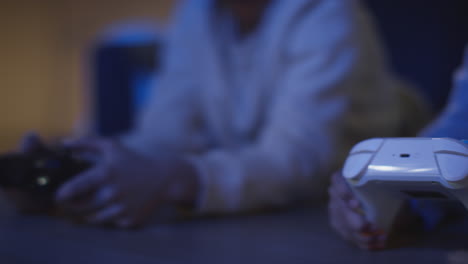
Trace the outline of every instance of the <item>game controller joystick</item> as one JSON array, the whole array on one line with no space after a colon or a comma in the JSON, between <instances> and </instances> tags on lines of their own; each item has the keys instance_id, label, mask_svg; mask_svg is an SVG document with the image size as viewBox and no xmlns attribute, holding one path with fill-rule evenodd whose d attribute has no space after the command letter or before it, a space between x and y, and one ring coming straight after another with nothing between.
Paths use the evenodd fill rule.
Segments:
<instances>
[{"instance_id":1,"label":"game controller joystick","mask_svg":"<svg viewBox=\"0 0 468 264\"><path fill-rule=\"evenodd\" d=\"M396 216L405 200L410 199L451 199L461 201L468 210L468 145L461 141L443 138L391 138L383 139L375 138L358 143L351 151L345 163L343 170L343 175L362 204L366 217L384 231L390 230Z\"/></svg>"},{"instance_id":2,"label":"game controller joystick","mask_svg":"<svg viewBox=\"0 0 468 264\"><path fill-rule=\"evenodd\" d=\"M92 163L74 154L72 150L65 148L45 148L40 150L24 154L9 154L0 156L0 188L16 190L21 192L25 192L39 199L47 199L51 200L56 191L65 181L91 167Z\"/></svg>"}]
</instances>

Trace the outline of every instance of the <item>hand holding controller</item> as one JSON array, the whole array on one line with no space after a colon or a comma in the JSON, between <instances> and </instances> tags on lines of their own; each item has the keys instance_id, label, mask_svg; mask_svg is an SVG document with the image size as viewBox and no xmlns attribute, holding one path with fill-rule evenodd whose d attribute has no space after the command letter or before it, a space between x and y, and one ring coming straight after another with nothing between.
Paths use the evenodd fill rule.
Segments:
<instances>
[{"instance_id":1,"label":"hand holding controller","mask_svg":"<svg viewBox=\"0 0 468 264\"><path fill-rule=\"evenodd\" d=\"M13 190L24 193L36 200L45 201L52 206L55 192L65 181L91 167L91 162L83 159L74 154L72 150L60 147L55 149L49 148L41 148L30 152L10 154L0 156L0 188L7 190Z\"/></svg>"},{"instance_id":2,"label":"hand holding controller","mask_svg":"<svg viewBox=\"0 0 468 264\"><path fill-rule=\"evenodd\" d=\"M411 198L436 199L449 199L460 200L468 209L468 146L460 141L450 139L412 138L390 138L386 139L372 139L361 142L352 149L343 169L343 175L363 205L367 218L380 228L386 231L390 230L396 216L405 200Z\"/></svg>"}]
</instances>

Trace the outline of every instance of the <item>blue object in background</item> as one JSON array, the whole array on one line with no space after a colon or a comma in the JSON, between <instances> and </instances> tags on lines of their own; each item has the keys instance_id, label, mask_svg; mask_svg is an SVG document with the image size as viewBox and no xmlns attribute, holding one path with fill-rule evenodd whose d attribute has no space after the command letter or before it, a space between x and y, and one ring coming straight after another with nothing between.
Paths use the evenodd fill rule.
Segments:
<instances>
[{"instance_id":1,"label":"blue object in background","mask_svg":"<svg viewBox=\"0 0 468 264\"><path fill-rule=\"evenodd\" d=\"M134 114L138 115L148 104L153 92L153 88L157 87L157 82L158 78L155 72L139 71L134 74L132 88L133 86L133 100L132 104L135 112Z\"/></svg>"},{"instance_id":2,"label":"blue object in background","mask_svg":"<svg viewBox=\"0 0 468 264\"><path fill-rule=\"evenodd\" d=\"M94 56L95 74L95 132L101 136L115 136L126 132L134 126L136 116L145 106L155 85L157 73L159 66L159 54L162 44L160 34L155 33L155 26L143 24L122 24L109 31L95 50Z\"/></svg>"}]
</instances>

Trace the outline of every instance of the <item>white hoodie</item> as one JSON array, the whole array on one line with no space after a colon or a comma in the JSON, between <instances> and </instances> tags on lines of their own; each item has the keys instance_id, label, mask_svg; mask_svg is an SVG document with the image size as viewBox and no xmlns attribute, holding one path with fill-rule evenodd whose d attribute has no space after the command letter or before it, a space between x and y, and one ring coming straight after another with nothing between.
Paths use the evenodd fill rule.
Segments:
<instances>
[{"instance_id":1,"label":"white hoodie","mask_svg":"<svg viewBox=\"0 0 468 264\"><path fill-rule=\"evenodd\" d=\"M400 97L405 91L387 68L370 19L358 1L352 0L275 0L269 7L258 30L244 40L238 39L227 15L214 7L213 0L190 0L181 6L169 41L167 55L158 88L148 110L128 140L129 146L148 155L156 155L162 152L170 152L185 155L195 164L201 177L202 189L197 206L199 213L220 213L235 212L269 206L280 206L304 197L319 197L326 192L329 172L337 168L351 146L358 141L369 137L398 135L402 120Z\"/></svg>"}]
</instances>

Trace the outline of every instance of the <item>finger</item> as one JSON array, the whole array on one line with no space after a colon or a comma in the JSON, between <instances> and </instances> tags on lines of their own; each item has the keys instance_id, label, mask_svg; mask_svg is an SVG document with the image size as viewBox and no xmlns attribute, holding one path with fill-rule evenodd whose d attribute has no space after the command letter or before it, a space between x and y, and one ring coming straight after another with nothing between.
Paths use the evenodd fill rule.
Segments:
<instances>
[{"instance_id":1,"label":"finger","mask_svg":"<svg viewBox=\"0 0 468 264\"><path fill-rule=\"evenodd\" d=\"M377 250L385 248L387 244L388 239L388 235L387 233L377 229L374 225L370 225L366 231L357 232L354 234L355 238L355 239L360 241L360 247L363 248L370 250Z\"/></svg>"},{"instance_id":2,"label":"finger","mask_svg":"<svg viewBox=\"0 0 468 264\"><path fill-rule=\"evenodd\" d=\"M353 210L354 211L359 212L363 212L363 210L361 202L355 198L353 198L349 200L347 204L348 204L349 208Z\"/></svg>"},{"instance_id":3,"label":"finger","mask_svg":"<svg viewBox=\"0 0 468 264\"><path fill-rule=\"evenodd\" d=\"M123 205L119 204L114 204L99 211L93 215L87 217L86 219L88 223L95 224L102 224L111 222L115 221L124 214L124 209Z\"/></svg>"},{"instance_id":4,"label":"finger","mask_svg":"<svg viewBox=\"0 0 468 264\"><path fill-rule=\"evenodd\" d=\"M337 206L340 213L335 217L341 221L340 226L342 237L346 240L351 242L361 249L370 250L378 247L377 240L377 236L373 234L369 233L365 233L359 232L353 224L346 215L348 213L346 208L343 208L343 204ZM341 202L340 200L336 203Z\"/></svg>"},{"instance_id":5,"label":"finger","mask_svg":"<svg viewBox=\"0 0 468 264\"><path fill-rule=\"evenodd\" d=\"M360 231L360 229L367 224L363 217L350 210L342 200L338 198L333 198L329 204L329 211L332 227L346 240L350 241L361 249L374 250L384 248L386 240L386 237L378 233L364 232Z\"/></svg>"},{"instance_id":6,"label":"finger","mask_svg":"<svg viewBox=\"0 0 468 264\"><path fill-rule=\"evenodd\" d=\"M345 219L344 219L352 229L359 231L363 231L361 229L366 227L369 224L364 215L360 206L360 202L355 199L348 200L343 200L341 196L339 195L339 191L336 191L336 186L332 186L329 190L330 194L330 202L335 204L338 209L342 214Z\"/></svg>"},{"instance_id":7,"label":"finger","mask_svg":"<svg viewBox=\"0 0 468 264\"><path fill-rule=\"evenodd\" d=\"M368 229L370 230L356 232L353 234L355 237L359 237L359 240L363 242L367 243L370 245L377 246L383 244L387 241L388 237L388 235L384 232L375 230Z\"/></svg>"},{"instance_id":8,"label":"finger","mask_svg":"<svg viewBox=\"0 0 468 264\"><path fill-rule=\"evenodd\" d=\"M349 228L347 224L344 220L345 219L343 216L342 208L339 203L339 199L331 199L329 203L328 209L329 213L330 223L332 227L343 239L348 240L352 240L351 230Z\"/></svg>"},{"instance_id":9,"label":"finger","mask_svg":"<svg viewBox=\"0 0 468 264\"><path fill-rule=\"evenodd\" d=\"M79 199L71 200L68 202L62 204L62 208L71 213L79 215L87 214L98 211L106 207L111 204L117 200L117 193L114 187L108 185L102 188L97 191L92 193L89 198L85 199Z\"/></svg>"},{"instance_id":10,"label":"finger","mask_svg":"<svg viewBox=\"0 0 468 264\"><path fill-rule=\"evenodd\" d=\"M33 152L38 151L44 148L44 145L41 140L37 133L33 132L29 132L22 138L19 147L19 151L23 153Z\"/></svg>"},{"instance_id":11,"label":"finger","mask_svg":"<svg viewBox=\"0 0 468 264\"><path fill-rule=\"evenodd\" d=\"M339 191L337 185L339 184L335 183L333 183L329 186L328 191L328 193L331 200L333 198L338 199L342 199L342 198Z\"/></svg>"},{"instance_id":12,"label":"finger","mask_svg":"<svg viewBox=\"0 0 468 264\"><path fill-rule=\"evenodd\" d=\"M330 198L334 198L342 200L348 203L352 203L354 207L356 203L360 204L355 197L353 193L347 190L346 190L347 186L345 186L346 188L343 188L342 184L335 183L331 185L330 186L328 190L329 196Z\"/></svg>"},{"instance_id":13,"label":"finger","mask_svg":"<svg viewBox=\"0 0 468 264\"><path fill-rule=\"evenodd\" d=\"M335 173L333 176L333 185L335 188L335 190L340 197L345 200L349 200L353 198L354 198L354 194L353 194L351 189L348 185L348 184L343 177L341 173Z\"/></svg>"},{"instance_id":14,"label":"finger","mask_svg":"<svg viewBox=\"0 0 468 264\"><path fill-rule=\"evenodd\" d=\"M348 202L341 200L340 202L343 209L342 209L345 219L348 224L350 228L356 232L360 232L367 231L370 224L363 215L357 212L348 206Z\"/></svg>"},{"instance_id":15,"label":"finger","mask_svg":"<svg viewBox=\"0 0 468 264\"><path fill-rule=\"evenodd\" d=\"M357 199L356 195L353 193L351 189L341 176L340 174L334 174L335 178L338 177L342 178L340 179L335 179L333 183L330 186L328 190L329 196L332 197L338 198L346 201L349 208L358 213L363 214L363 210L361 202Z\"/></svg>"},{"instance_id":16,"label":"finger","mask_svg":"<svg viewBox=\"0 0 468 264\"><path fill-rule=\"evenodd\" d=\"M73 178L60 187L56 195L56 201L60 203L67 201L93 191L106 182L109 177L110 179L110 169L108 169L106 165L102 165L84 172Z\"/></svg>"}]
</instances>

